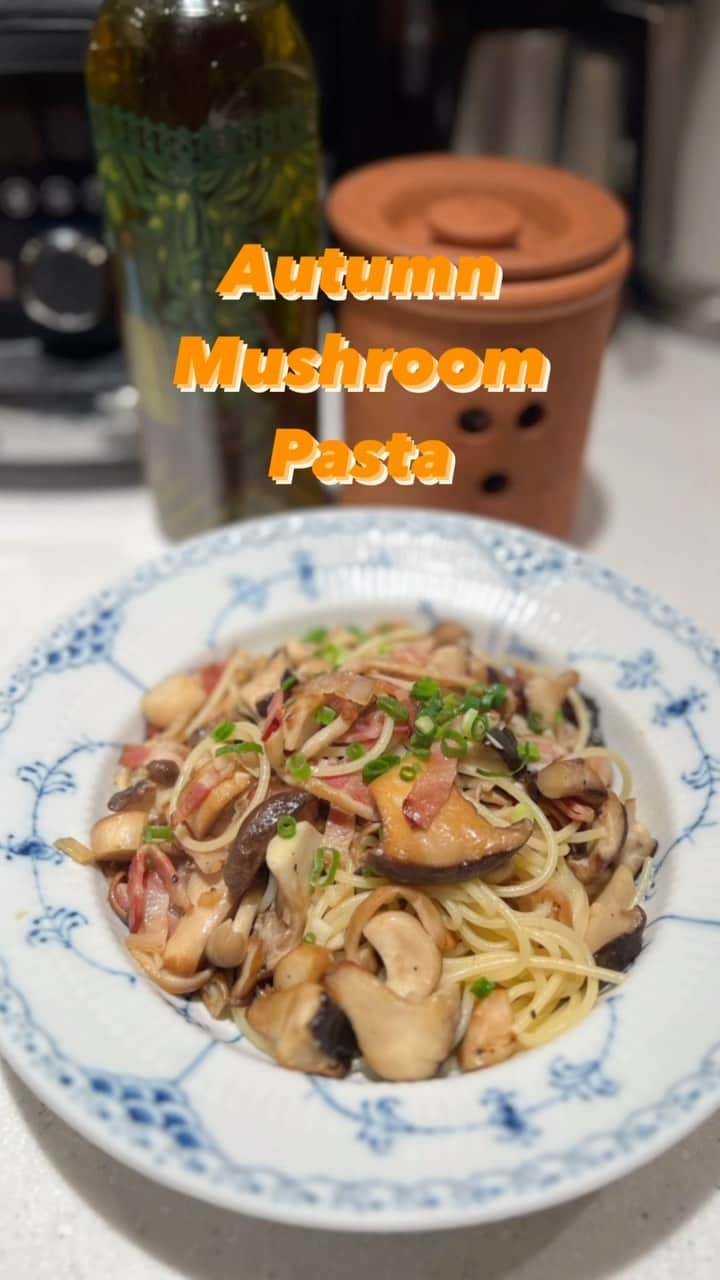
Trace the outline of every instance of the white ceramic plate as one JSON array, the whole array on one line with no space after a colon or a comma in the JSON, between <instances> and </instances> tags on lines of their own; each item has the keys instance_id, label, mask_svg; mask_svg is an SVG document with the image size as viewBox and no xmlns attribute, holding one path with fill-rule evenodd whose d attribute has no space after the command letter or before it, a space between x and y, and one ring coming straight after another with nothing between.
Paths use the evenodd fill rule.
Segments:
<instances>
[{"instance_id":1,"label":"white ceramic plate","mask_svg":"<svg viewBox=\"0 0 720 1280\"><path fill-rule=\"evenodd\" d=\"M93 1142L160 1182L237 1210L317 1227L376 1230L448 1227L528 1212L589 1191L652 1158L704 1119L720 1102L720 1007L715 997L720 943L720 859L716 824L720 804L720 648L668 605L568 548L508 526L455 516L355 510L253 521L183 545L78 610L19 666L0 694L0 1049L44 1101ZM84 835L103 808L118 744L140 736L139 689L238 640L259 648L326 620L366 621L404 615L461 618L484 648L578 665L586 689L601 700L606 735L632 762L642 816L660 839L645 947L621 993L602 1000L588 1020L559 1041L480 1073L410 1085L321 1080L287 1072L262 1059L225 1024L209 1024L199 1003L171 1002L135 973L105 899L103 878L57 855L52 843L59 835Z\"/></svg>"}]
</instances>

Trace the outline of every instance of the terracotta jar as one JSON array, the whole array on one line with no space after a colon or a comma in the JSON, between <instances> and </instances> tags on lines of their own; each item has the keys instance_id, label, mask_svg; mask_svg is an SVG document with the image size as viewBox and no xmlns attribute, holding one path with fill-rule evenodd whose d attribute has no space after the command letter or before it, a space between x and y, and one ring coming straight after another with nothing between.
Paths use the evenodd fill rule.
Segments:
<instances>
[{"instance_id":1,"label":"terracotta jar","mask_svg":"<svg viewBox=\"0 0 720 1280\"><path fill-rule=\"evenodd\" d=\"M552 362L547 391L458 393L441 385L422 395L405 390L390 376L383 394L344 393L346 438L350 446L364 438L387 439L392 431L405 431L416 441L443 438L457 455L454 482L451 486L398 485L389 480L376 488L354 484L342 488L343 502L412 505L469 511L520 522L562 537L569 532L574 512L584 449L602 356L612 328L630 258L624 208L596 185L560 170L492 157L429 155L380 162L351 173L334 185L326 210L337 244L347 254L448 256L491 254L503 268L503 286L498 300L347 300L341 305L339 329L356 349L425 347L436 356L451 347L468 347L482 356L488 347L538 347Z\"/></svg>"}]
</instances>

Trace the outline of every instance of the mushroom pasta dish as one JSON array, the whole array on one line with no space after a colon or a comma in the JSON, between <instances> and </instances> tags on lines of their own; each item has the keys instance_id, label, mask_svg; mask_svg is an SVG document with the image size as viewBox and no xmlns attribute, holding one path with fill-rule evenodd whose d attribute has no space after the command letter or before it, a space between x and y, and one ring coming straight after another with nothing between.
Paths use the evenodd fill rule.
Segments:
<instances>
[{"instance_id":1,"label":"mushroom pasta dish","mask_svg":"<svg viewBox=\"0 0 720 1280\"><path fill-rule=\"evenodd\" d=\"M339 1078L355 1065L373 1077L401 1081L486 1067L557 1037L589 1014L605 984L617 983L640 950L645 919L641 901L656 844L638 818L627 763L603 744L596 704L580 692L577 671L554 672L522 661L500 662L474 650L466 630L448 621L425 631L399 621L371 627L319 627L263 657L235 648L226 661L165 679L141 698L147 738L123 748L108 815L95 822L88 845L66 838L57 846L79 862L97 864L107 876L109 905L127 928L126 945L149 979L171 995L198 994L213 1017L233 1017L249 1040L285 1067Z\"/></svg>"}]
</instances>

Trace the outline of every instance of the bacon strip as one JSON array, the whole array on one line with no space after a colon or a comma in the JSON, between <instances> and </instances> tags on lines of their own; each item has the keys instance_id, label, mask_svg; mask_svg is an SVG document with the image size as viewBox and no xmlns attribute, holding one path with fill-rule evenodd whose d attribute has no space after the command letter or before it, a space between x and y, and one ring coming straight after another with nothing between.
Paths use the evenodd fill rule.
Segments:
<instances>
[{"instance_id":1,"label":"bacon strip","mask_svg":"<svg viewBox=\"0 0 720 1280\"><path fill-rule=\"evenodd\" d=\"M424 829L429 828L437 814L448 799L455 781L457 770L457 759L444 757L438 744L434 744L424 770L417 778L403 803L402 810L407 820L415 826Z\"/></svg>"},{"instance_id":2,"label":"bacon strip","mask_svg":"<svg viewBox=\"0 0 720 1280\"><path fill-rule=\"evenodd\" d=\"M213 692L221 677L227 664L224 662L208 663L200 669L199 676L204 689L208 695Z\"/></svg>"},{"instance_id":3,"label":"bacon strip","mask_svg":"<svg viewBox=\"0 0 720 1280\"><path fill-rule=\"evenodd\" d=\"M199 776L185 788L180 797L178 805L170 820L174 826L183 821L198 809L216 785L229 775L232 771L232 766L219 767L214 764L203 770Z\"/></svg>"},{"instance_id":4,"label":"bacon strip","mask_svg":"<svg viewBox=\"0 0 720 1280\"><path fill-rule=\"evenodd\" d=\"M268 707L266 722L261 736L263 742L268 740L279 728L281 724L284 701L284 695L282 690L278 689L273 695Z\"/></svg>"},{"instance_id":5,"label":"bacon strip","mask_svg":"<svg viewBox=\"0 0 720 1280\"><path fill-rule=\"evenodd\" d=\"M347 813L331 805L324 832L324 840L329 847L336 848L342 853L348 852L354 835L356 822L355 815Z\"/></svg>"}]
</instances>

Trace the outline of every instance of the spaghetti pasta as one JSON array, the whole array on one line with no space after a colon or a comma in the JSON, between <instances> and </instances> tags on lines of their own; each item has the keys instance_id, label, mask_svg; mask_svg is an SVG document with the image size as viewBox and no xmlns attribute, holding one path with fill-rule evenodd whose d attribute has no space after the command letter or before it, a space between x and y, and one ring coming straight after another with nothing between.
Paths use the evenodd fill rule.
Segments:
<instances>
[{"instance_id":1,"label":"spaghetti pasta","mask_svg":"<svg viewBox=\"0 0 720 1280\"><path fill-rule=\"evenodd\" d=\"M254 1045L290 1068L341 1076L355 1060L385 1079L416 1079L447 1070L486 1067L564 1034L589 1014L605 987L616 985L641 946L644 919L640 901L649 882L654 841L636 817L632 773L625 759L601 743L595 704L584 697L576 671L558 673L522 662L501 664L474 650L463 627L445 622L426 632L399 621L372 628L317 628L265 659L238 649L227 660L176 684L189 701L173 708L169 726L124 750L109 816L95 823L86 857L108 873L112 908L128 925L131 952L153 956L146 974L168 992L213 986L205 1003L217 1016L233 1015ZM76 841L60 842L72 857Z\"/></svg>"}]
</instances>

